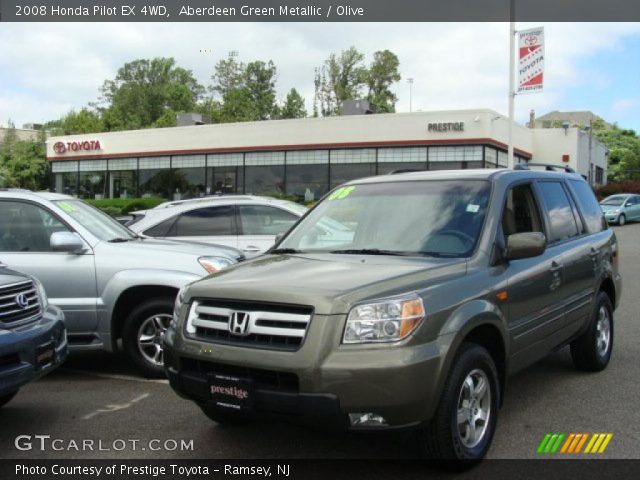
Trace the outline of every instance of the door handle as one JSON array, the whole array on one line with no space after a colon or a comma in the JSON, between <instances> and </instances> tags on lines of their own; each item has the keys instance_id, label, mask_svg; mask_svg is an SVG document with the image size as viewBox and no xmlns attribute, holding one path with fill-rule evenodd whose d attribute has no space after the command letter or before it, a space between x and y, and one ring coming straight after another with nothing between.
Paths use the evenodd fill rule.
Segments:
<instances>
[{"instance_id":1,"label":"door handle","mask_svg":"<svg viewBox=\"0 0 640 480\"><path fill-rule=\"evenodd\" d=\"M249 245L242 250L245 252L252 253L259 252L260 250L260 248L255 246Z\"/></svg>"},{"instance_id":2,"label":"door handle","mask_svg":"<svg viewBox=\"0 0 640 480\"><path fill-rule=\"evenodd\" d=\"M550 271L554 273L559 272L562 268L562 264L555 261L554 260L551 264L551 266Z\"/></svg>"},{"instance_id":3,"label":"door handle","mask_svg":"<svg viewBox=\"0 0 640 480\"><path fill-rule=\"evenodd\" d=\"M595 260L597 259L599 255L599 251L596 249L592 247L590 251L590 257Z\"/></svg>"}]
</instances>

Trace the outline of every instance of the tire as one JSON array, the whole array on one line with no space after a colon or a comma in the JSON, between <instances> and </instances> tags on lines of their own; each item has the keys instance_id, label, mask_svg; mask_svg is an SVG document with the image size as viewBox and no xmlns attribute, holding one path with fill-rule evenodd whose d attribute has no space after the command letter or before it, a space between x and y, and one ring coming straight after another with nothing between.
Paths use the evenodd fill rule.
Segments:
<instances>
[{"instance_id":1,"label":"tire","mask_svg":"<svg viewBox=\"0 0 640 480\"><path fill-rule=\"evenodd\" d=\"M614 333L613 310L611 302L607 294L601 291L597 295L594 311L590 320L588 328L583 334L570 345L572 359L574 364L577 369L585 371L594 372L600 371L606 368L610 360L613 348Z\"/></svg>"},{"instance_id":2,"label":"tire","mask_svg":"<svg viewBox=\"0 0 640 480\"><path fill-rule=\"evenodd\" d=\"M0 396L0 408L7 404L7 403L13 399L18 392L17 389L16 391Z\"/></svg>"},{"instance_id":3,"label":"tire","mask_svg":"<svg viewBox=\"0 0 640 480\"><path fill-rule=\"evenodd\" d=\"M493 360L488 351L481 346L473 343L464 343L460 348L446 382L435 414L431 423L419 434L422 440L418 442L422 456L433 459L444 460L462 460L479 461L485 456L491 444L496 427L500 392L498 374ZM472 436L470 427L472 423L476 428L476 435ZM484 423L478 414L484 411L486 419ZM483 394L479 393L480 384L484 382ZM478 393L479 401L474 400L474 392ZM474 385L472 390L469 385L469 380Z\"/></svg>"},{"instance_id":4,"label":"tire","mask_svg":"<svg viewBox=\"0 0 640 480\"><path fill-rule=\"evenodd\" d=\"M225 412L213 407L206 405L198 404L200 408L207 417L217 423L223 426L230 426L243 425L249 423L250 418L230 412Z\"/></svg>"},{"instance_id":5,"label":"tire","mask_svg":"<svg viewBox=\"0 0 640 480\"><path fill-rule=\"evenodd\" d=\"M626 217L624 214L620 214L618 221L618 225L622 227L623 226L626 224Z\"/></svg>"},{"instance_id":6,"label":"tire","mask_svg":"<svg viewBox=\"0 0 640 480\"><path fill-rule=\"evenodd\" d=\"M122 334L123 347L126 354L135 367L147 378L160 378L165 377L163 361L163 336L171 321L173 313L174 299L169 297L159 297L146 300L133 309L125 321Z\"/></svg>"}]
</instances>

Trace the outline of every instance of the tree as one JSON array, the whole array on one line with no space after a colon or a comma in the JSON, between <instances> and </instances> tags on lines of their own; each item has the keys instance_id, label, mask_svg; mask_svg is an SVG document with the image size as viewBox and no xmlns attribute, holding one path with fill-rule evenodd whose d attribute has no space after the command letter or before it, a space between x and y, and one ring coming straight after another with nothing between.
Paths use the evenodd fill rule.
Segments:
<instances>
[{"instance_id":1,"label":"tree","mask_svg":"<svg viewBox=\"0 0 640 480\"><path fill-rule=\"evenodd\" d=\"M607 129L603 122L596 123L592 123L594 137L603 143L609 150L608 180L616 182L640 179L640 139L634 130L626 129L621 129L616 125Z\"/></svg>"},{"instance_id":2,"label":"tree","mask_svg":"<svg viewBox=\"0 0 640 480\"><path fill-rule=\"evenodd\" d=\"M236 56L230 53L228 58L218 61L214 68L214 73L211 78L215 83L208 89L211 91L218 94L223 98L230 91L234 89L239 88L243 85L245 68L244 64L236 60Z\"/></svg>"},{"instance_id":3,"label":"tree","mask_svg":"<svg viewBox=\"0 0 640 480\"><path fill-rule=\"evenodd\" d=\"M294 87L287 94L284 104L281 108L279 114L280 118L288 119L303 118L307 116L304 99Z\"/></svg>"},{"instance_id":4,"label":"tree","mask_svg":"<svg viewBox=\"0 0 640 480\"><path fill-rule=\"evenodd\" d=\"M273 117L276 107L276 95L275 86L277 70L273 62L254 61L248 64L244 72L244 85L247 90L255 110L254 120L267 120Z\"/></svg>"},{"instance_id":5,"label":"tree","mask_svg":"<svg viewBox=\"0 0 640 480\"><path fill-rule=\"evenodd\" d=\"M47 168L44 133L42 131L38 140L19 140L12 124L11 123L0 145L0 187L14 187L35 190L45 189L47 185Z\"/></svg>"},{"instance_id":6,"label":"tree","mask_svg":"<svg viewBox=\"0 0 640 480\"><path fill-rule=\"evenodd\" d=\"M398 56L388 50L374 52L373 62L368 67L364 65L364 55L358 51L354 46L338 54L331 54L321 67L315 70L314 84L315 88L314 109L314 116L320 115L325 116L339 114L339 107L344 100L356 100L365 98L378 107L379 111L386 112L394 112L397 98L390 90L391 86L400 80ZM363 91L366 87L368 93L363 97Z\"/></svg>"},{"instance_id":7,"label":"tree","mask_svg":"<svg viewBox=\"0 0 640 480\"><path fill-rule=\"evenodd\" d=\"M401 76L398 70L399 66L399 59L395 54L388 50L384 50L375 52L373 61L367 73L367 81L368 91L367 100L376 106L378 112L395 112L395 104L397 101L397 96L390 90L391 84L401 81Z\"/></svg>"},{"instance_id":8,"label":"tree","mask_svg":"<svg viewBox=\"0 0 640 480\"><path fill-rule=\"evenodd\" d=\"M80 111L76 111L72 110L59 120L51 121L46 123L45 129L53 135L65 135L100 132L104 131L104 125L98 112L93 111L83 107Z\"/></svg>"},{"instance_id":9,"label":"tree","mask_svg":"<svg viewBox=\"0 0 640 480\"><path fill-rule=\"evenodd\" d=\"M127 63L118 70L115 79L105 81L101 89L102 101L106 106L100 109L106 130L136 129L154 127L159 120L164 117L161 123L166 126L166 111L181 112L192 111L204 92L204 88L197 82L191 71L176 66L174 58L155 58L150 60L142 59Z\"/></svg>"}]
</instances>

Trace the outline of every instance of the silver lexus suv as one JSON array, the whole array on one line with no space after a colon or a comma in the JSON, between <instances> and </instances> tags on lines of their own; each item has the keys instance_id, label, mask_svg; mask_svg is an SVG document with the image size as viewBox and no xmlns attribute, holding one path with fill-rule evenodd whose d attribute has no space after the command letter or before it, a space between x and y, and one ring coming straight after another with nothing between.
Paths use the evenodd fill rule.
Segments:
<instances>
[{"instance_id":1,"label":"silver lexus suv","mask_svg":"<svg viewBox=\"0 0 640 480\"><path fill-rule=\"evenodd\" d=\"M102 212L75 198L53 193L35 193L23 190L0 190L0 260L13 269L33 275L42 282L49 296L49 301L63 310L71 349L102 349L113 351L122 347L134 365L146 376L163 376L162 337L171 320L175 295L183 285L220 270L243 259L241 252L233 248L213 245L141 238Z\"/></svg>"}]
</instances>

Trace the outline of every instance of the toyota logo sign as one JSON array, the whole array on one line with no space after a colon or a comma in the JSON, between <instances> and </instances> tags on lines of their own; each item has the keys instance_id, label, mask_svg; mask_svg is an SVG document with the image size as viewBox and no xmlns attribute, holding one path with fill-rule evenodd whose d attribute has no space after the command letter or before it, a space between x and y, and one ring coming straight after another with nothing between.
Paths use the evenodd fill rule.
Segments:
<instances>
[{"instance_id":1,"label":"toyota logo sign","mask_svg":"<svg viewBox=\"0 0 640 480\"><path fill-rule=\"evenodd\" d=\"M56 142L53 146L53 148L54 152L58 154L62 154L66 152L67 149L64 143L62 142Z\"/></svg>"}]
</instances>

